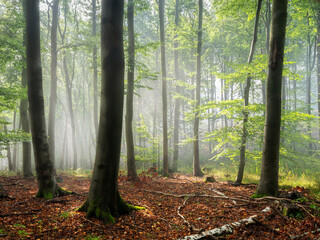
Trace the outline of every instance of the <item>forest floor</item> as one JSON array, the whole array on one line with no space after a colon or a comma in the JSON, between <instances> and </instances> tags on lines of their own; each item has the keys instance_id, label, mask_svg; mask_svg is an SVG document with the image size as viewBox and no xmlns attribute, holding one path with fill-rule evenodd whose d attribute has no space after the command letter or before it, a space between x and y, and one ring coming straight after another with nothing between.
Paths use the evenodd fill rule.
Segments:
<instances>
[{"instance_id":1,"label":"forest floor","mask_svg":"<svg viewBox=\"0 0 320 240\"><path fill-rule=\"evenodd\" d=\"M149 176L142 174L137 182L127 182L125 176L119 176L119 187L120 193L124 200L134 205L144 207L144 210L134 211L127 215L116 218L116 223L107 225L96 219L88 219L84 213L75 211L85 200L88 193L90 181L89 177L81 177L62 174L63 182L58 184L64 188L74 192L74 194L50 200L39 199L34 197L37 191L36 177L26 178L19 176L0 176L0 180L9 197L0 199L0 239L178 239L195 234L192 239L313 239L320 238L320 205L305 188L296 187L283 195L287 197L298 195L300 198L296 201L287 199L273 198L251 199L256 187L254 184L249 185L233 186L225 182L205 183L203 178L176 174L171 178L166 178L155 176ZM288 204L297 207L300 212L294 213L296 218L285 217L280 210L282 206ZM208 230L219 228L220 236L208 236ZM224 225L236 222L245 219L237 226L220 228ZM232 232L226 233L221 230L232 228ZM262 210L269 206L267 211Z\"/></svg>"}]
</instances>

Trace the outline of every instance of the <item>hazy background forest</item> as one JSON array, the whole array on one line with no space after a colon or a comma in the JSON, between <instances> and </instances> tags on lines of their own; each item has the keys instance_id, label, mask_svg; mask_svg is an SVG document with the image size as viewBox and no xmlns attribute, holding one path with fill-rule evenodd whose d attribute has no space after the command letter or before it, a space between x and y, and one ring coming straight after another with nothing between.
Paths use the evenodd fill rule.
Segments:
<instances>
[{"instance_id":1,"label":"hazy background forest","mask_svg":"<svg viewBox=\"0 0 320 240\"><path fill-rule=\"evenodd\" d=\"M252 77L249 99L248 111L245 177L258 179L260 173L264 127L265 95L265 83L267 75L270 21L270 0L262 1L257 34L257 40L252 63L247 64L253 33L257 4L256 0L204 0L202 29L200 125L199 129L200 165L204 173L210 172L234 177L238 169L242 134L245 83L248 75ZM56 169L92 169L95 155L100 89L100 40L100 2L76 0L59 0L57 29L57 94L54 135L55 143L54 157ZM282 119L280 153L280 177L316 180L320 164L319 155L320 141L319 117L320 110L318 88L320 81L317 71L320 65L320 55L318 48L320 25L319 3L312 1L289 0L282 93ZM178 24L175 22L176 0L167 0L165 4L164 18L167 78L169 165L172 169L174 146L179 146L177 171L191 173L193 164L193 130L196 105L196 69L198 34L198 2L189 0L180 0ZM161 170L162 162L163 121L162 116L159 16L157 1L137 0L135 4L134 29L135 37L135 68L133 123L135 158L138 171L154 166ZM20 109L27 92L21 84L25 63L24 31L25 25L21 0L0 0L0 141L1 153L0 170L21 171L23 154L21 141L28 141L30 135L23 133ZM52 70L51 60L52 54L53 0L40 1L41 45L45 106L47 122L50 126L49 117ZM123 126L121 170L126 170L126 138ZM124 19L125 54L127 59L128 34L127 20ZM174 129L178 129L179 139L177 143L174 139ZM179 54L177 67L174 63L175 50Z\"/></svg>"}]
</instances>

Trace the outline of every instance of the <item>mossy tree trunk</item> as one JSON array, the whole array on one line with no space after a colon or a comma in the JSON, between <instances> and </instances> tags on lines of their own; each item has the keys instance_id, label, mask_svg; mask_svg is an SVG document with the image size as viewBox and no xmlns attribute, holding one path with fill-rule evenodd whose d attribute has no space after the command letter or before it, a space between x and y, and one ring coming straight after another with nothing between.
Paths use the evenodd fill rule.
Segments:
<instances>
[{"instance_id":1,"label":"mossy tree trunk","mask_svg":"<svg viewBox=\"0 0 320 240\"><path fill-rule=\"evenodd\" d=\"M60 195L64 195L66 192L57 185L53 172L53 163L50 156L49 147L46 130L44 107L41 60L40 49L40 32L39 9L39 0L26 0L26 48L27 70L28 92L29 105L30 121L34 153L38 185L38 190L37 197L43 197L47 199L59 196Z\"/></svg>"},{"instance_id":2,"label":"mossy tree trunk","mask_svg":"<svg viewBox=\"0 0 320 240\"><path fill-rule=\"evenodd\" d=\"M90 188L88 198L79 210L87 212L87 217L95 217L102 220L107 223L114 221L113 216L118 216L129 212L133 208L121 199L118 189L118 175L120 156L123 109L124 87L124 64L123 41L123 12L124 4L123 0L102 0L101 30L101 61L102 65L101 72L101 101L98 137L96 155L91 185Z\"/></svg>"},{"instance_id":3,"label":"mossy tree trunk","mask_svg":"<svg viewBox=\"0 0 320 240\"><path fill-rule=\"evenodd\" d=\"M281 93L284 53L286 26L288 0L274 0L272 7L272 17L270 41L269 62L267 84L267 97L266 116L264 134L264 141L262 161L261 174L260 179L256 193L258 195L276 195L278 191L279 154L281 117Z\"/></svg>"}]
</instances>

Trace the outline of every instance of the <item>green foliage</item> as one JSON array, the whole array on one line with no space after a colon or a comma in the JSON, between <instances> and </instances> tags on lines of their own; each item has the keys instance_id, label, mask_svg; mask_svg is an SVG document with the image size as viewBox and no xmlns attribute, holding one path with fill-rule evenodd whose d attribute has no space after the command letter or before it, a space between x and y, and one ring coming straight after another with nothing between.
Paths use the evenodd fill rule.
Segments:
<instances>
[{"instance_id":1,"label":"green foliage","mask_svg":"<svg viewBox=\"0 0 320 240\"><path fill-rule=\"evenodd\" d=\"M17 110L17 107L20 99L26 98L26 93L25 89L22 89L15 84L10 84L2 80L0 75L0 150L4 148L7 145L11 143L25 141L30 141L30 135L20 130L8 130L5 126L11 124L6 119L11 118L12 112Z\"/></svg>"},{"instance_id":2,"label":"green foliage","mask_svg":"<svg viewBox=\"0 0 320 240\"><path fill-rule=\"evenodd\" d=\"M254 193L254 194L250 197L255 199L256 198L262 198L268 196L265 194L260 194Z\"/></svg>"},{"instance_id":3,"label":"green foliage","mask_svg":"<svg viewBox=\"0 0 320 240\"><path fill-rule=\"evenodd\" d=\"M151 135L150 131L142 115L140 115L140 121L136 123L134 128L137 135L137 137L142 145L135 146L136 151L135 152L135 157L136 161L141 162L156 162L158 157L157 152L159 147L160 141L159 137L155 137L155 138Z\"/></svg>"},{"instance_id":4,"label":"green foliage","mask_svg":"<svg viewBox=\"0 0 320 240\"><path fill-rule=\"evenodd\" d=\"M85 240L97 240L102 239L102 237L93 235L92 234L88 234L90 235L86 236Z\"/></svg>"},{"instance_id":5,"label":"green foliage","mask_svg":"<svg viewBox=\"0 0 320 240\"><path fill-rule=\"evenodd\" d=\"M25 26L21 1L16 0L10 1L4 0L0 8L0 88L0 151L6 145L13 142L29 141L31 137L27 134L20 131L10 130L5 130L4 125L8 125L11 123L7 120L11 118L14 110L16 112L19 101L26 98L26 89L21 89L20 84L20 79L22 68L24 64L23 62L25 51L23 44L23 34Z\"/></svg>"}]
</instances>

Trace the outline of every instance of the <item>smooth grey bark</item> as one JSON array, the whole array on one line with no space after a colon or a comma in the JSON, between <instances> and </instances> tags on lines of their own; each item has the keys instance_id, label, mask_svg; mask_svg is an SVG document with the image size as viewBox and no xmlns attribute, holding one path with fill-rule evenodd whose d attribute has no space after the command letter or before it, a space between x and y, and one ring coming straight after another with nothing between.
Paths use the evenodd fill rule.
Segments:
<instances>
[{"instance_id":1,"label":"smooth grey bark","mask_svg":"<svg viewBox=\"0 0 320 240\"><path fill-rule=\"evenodd\" d=\"M29 141L23 141L22 144L22 158L23 164L22 168L24 177L28 177L33 176L32 168L31 161L32 163L31 156L31 142ZM21 127L24 132L29 133L30 133L30 126L28 110L28 100L29 99L25 98L20 100L20 115ZM22 88L26 89L27 87L27 71L25 63L22 68L21 83ZM24 18L26 18L26 11L25 0L22 0L22 2ZM26 29L24 29L23 36L23 46L26 47ZM22 56L23 62L27 63L26 62L26 58L25 55Z\"/></svg>"},{"instance_id":2,"label":"smooth grey bark","mask_svg":"<svg viewBox=\"0 0 320 240\"><path fill-rule=\"evenodd\" d=\"M159 0L159 12L160 30L160 34L161 56L161 61L162 83L162 99L163 121L163 175L168 177L169 173L169 168L168 149L168 145L167 114L167 77L166 68L165 47L165 42L164 21L164 0Z\"/></svg>"},{"instance_id":3,"label":"smooth grey bark","mask_svg":"<svg viewBox=\"0 0 320 240\"><path fill-rule=\"evenodd\" d=\"M23 141L22 144L22 152L23 152L22 156L23 160L23 168L22 166L23 171L23 175L24 177L28 177L33 176L31 161L31 142L29 141ZM28 100L26 99L21 99L20 104L20 113L21 127L24 132L29 133L30 133L30 127L28 111ZM21 83L23 88L26 88L27 82L27 70L25 66L23 66L22 73Z\"/></svg>"},{"instance_id":4,"label":"smooth grey bark","mask_svg":"<svg viewBox=\"0 0 320 240\"><path fill-rule=\"evenodd\" d=\"M93 80L94 80L93 84L93 88L94 112L94 118L93 116L95 130L96 136L98 133L98 76L97 57L97 47L96 44L93 48ZM92 34L94 38L96 36L97 26L96 13L97 11L96 0L92 0Z\"/></svg>"},{"instance_id":5,"label":"smooth grey bark","mask_svg":"<svg viewBox=\"0 0 320 240\"><path fill-rule=\"evenodd\" d=\"M132 125L133 115L133 107L134 85L134 79L135 57L135 48L134 25L134 4L133 0L128 0L127 14L128 28L128 73L127 77L128 77L126 104L126 114L125 118L126 134L127 161L127 175L129 179L134 180L137 178L137 174L136 169L134 148L133 133Z\"/></svg>"},{"instance_id":6,"label":"smooth grey bark","mask_svg":"<svg viewBox=\"0 0 320 240\"><path fill-rule=\"evenodd\" d=\"M310 32L308 32L307 39L307 45L306 64L306 98L307 112L310 116L311 114L311 73L312 69L311 65L312 45L310 37ZM308 123L307 130L310 138L311 138L312 132L311 128L310 123ZM312 142L309 142L309 148L308 148L310 156L312 153ZM308 28L310 26L309 13L307 13L307 24Z\"/></svg>"},{"instance_id":7,"label":"smooth grey bark","mask_svg":"<svg viewBox=\"0 0 320 240\"><path fill-rule=\"evenodd\" d=\"M107 223L114 222L113 216L117 216L123 214L128 213L132 208L124 202L120 196L118 189L118 176L120 156L124 91L124 63L123 40L123 12L124 4L123 0L102 0L101 31L101 98L99 128L95 162L92 179L87 199L80 209L80 211L86 211L88 217L95 217L102 220Z\"/></svg>"},{"instance_id":8,"label":"smooth grey bark","mask_svg":"<svg viewBox=\"0 0 320 240\"><path fill-rule=\"evenodd\" d=\"M247 124L249 116L249 113L247 108L249 105L249 96L252 77L249 73L246 79L246 85L244 91L244 102L243 119L242 134L240 150L240 161L237 176L235 183L240 184L242 183L245 165L246 158L246 154L247 132ZM254 27L253 36L251 44L249 56L247 62L249 64L251 64L253 59L256 44L257 40L257 36L259 23L260 13L262 2L262 0L258 0L257 5L255 20Z\"/></svg>"},{"instance_id":9,"label":"smooth grey bark","mask_svg":"<svg viewBox=\"0 0 320 240\"><path fill-rule=\"evenodd\" d=\"M265 20L266 32L266 50L267 54L269 53L269 49L270 33L271 15L271 5L270 0L266 0L266 11L265 15L266 21ZM266 104L266 81L264 78L262 81L262 96L263 104Z\"/></svg>"},{"instance_id":10,"label":"smooth grey bark","mask_svg":"<svg viewBox=\"0 0 320 240\"><path fill-rule=\"evenodd\" d=\"M196 80L196 101L195 108L198 109L200 106L200 101L201 79L201 67L202 35L202 29L203 7L203 0L199 0L198 4L199 4L198 28L198 35L197 52L196 67L197 71ZM198 176L201 177L204 175L200 167L199 146L199 111L196 109L194 122L193 137L193 172L194 176Z\"/></svg>"},{"instance_id":11,"label":"smooth grey bark","mask_svg":"<svg viewBox=\"0 0 320 240\"><path fill-rule=\"evenodd\" d=\"M51 38L51 77L50 100L49 114L48 127L48 137L50 151L53 163L55 166L55 124L57 96L57 30L58 24L59 4L59 0L55 0L53 1L52 10L52 15Z\"/></svg>"},{"instance_id":12,"label":"smooth grey bark","mask_svg":"<svg viewBox=\"0 0 320 240\"><path fill-rule=\"evenodd\" d=\"M16 142L13 142L12 155L12 159L13 171L16 171L17 169L17 146ZM13 127L13 130L15 133L16 129L16 111L14 111L13 124L12 123Z\"/></svg>"},{"instance_id":13,"label":"smooth grey bark","mask_svg":"<svg viewBox=\"0 0 320 240\"><path fill-rule=\"evenodd\" d=\"M8 143L6 143L7 158L8 160L8 167L9 171L13 171L12 155L11 154L10 144ZM4 124L4 130L5 132L8 131L7 126L8 125Z\"/></svg>"},{"instance_id":14,"label":"smooth grey bark","mask_svg":"<svg viewBox=\"0 0 320 240\"><path fill-rule=\"evenodd\" d=\"M46 129L43 92L42 79L41 57L40 50L40 30L39 7L39 0L26 0L26 49L27 69L28 91L30 121L36 169L38 185L38 190L37 197L43 197L47 199L55 197L66 193L58 186L54 177L53 167L53 163L50 155Z\"/></svg>"},{"instance_id":15,"label":"smooth grey bark","mask_svg":"<svg viewBox=\"0 0 320 240\"><path fill-rule=\"evenodd\" d=\"M174 114L174 132L173 153L172 170L177 172L178 168L179 148L179 130L180 108L180 99L176 97L175 101ZM179 47L177 39L177 31L179 26L180 6L179 0L176 0L175 7L175 27L174 48L174 60L175 78L176 82L180 79L179 74L179 56L178 47ZM176 94L180 94L180 88L179 84L176 84Z\"/></svg>"},{"instance_id":16,"label":"smooth grey bark","mask_svg":"<svg viewBox=\"0 0 320 240\"><path fill-rule=\"evenodd\" d=\"M276 195L278 191L279 160L280 131L281 121L281 92L284 52L287 14L287 8L288 0L274 0L272 7L272 17L270 41L269 62L267 84L267 99L266 114L264 134L264 141L261 172L259 183L256 192L257 195Z\"/></svg>"},{"instance_id":17,"label":"smooth grey bark","mask_svg":"<svg viewBox=\"0 0 320 240\"><path fill-rule=\"evenodd\" d=\"M153 120L153 139L156 139L157 133L157 120L158 104L157 99L158 101L158 82L156 81L155 85L155 89L154 93L155 93L154 99L154 103ZM156 160L153 165L155 168L157 165L158 172L160 169L160 158L159 151L160 145L158 145L155 141L153 144L153 153L156 157ZM156 50L155 54L156 60L155 58L156 64L156 71L159 72L159 67L158 54L159 56L158 50Z\"/></svg>"}]
</instances>

